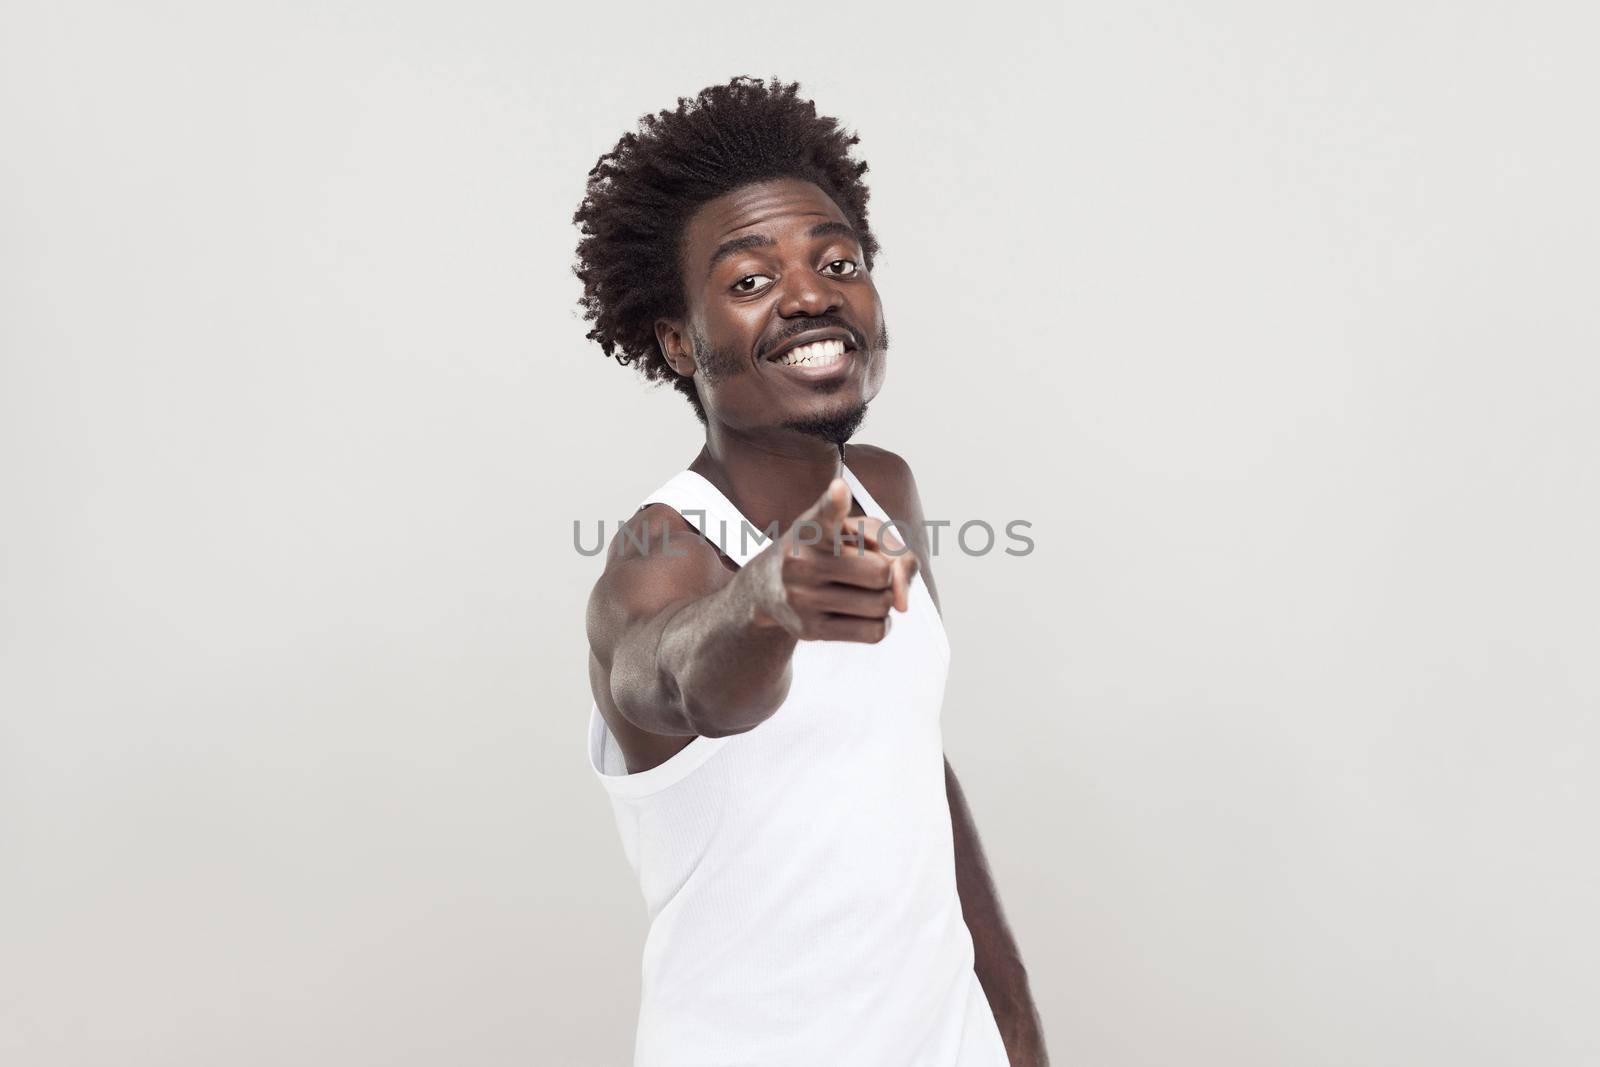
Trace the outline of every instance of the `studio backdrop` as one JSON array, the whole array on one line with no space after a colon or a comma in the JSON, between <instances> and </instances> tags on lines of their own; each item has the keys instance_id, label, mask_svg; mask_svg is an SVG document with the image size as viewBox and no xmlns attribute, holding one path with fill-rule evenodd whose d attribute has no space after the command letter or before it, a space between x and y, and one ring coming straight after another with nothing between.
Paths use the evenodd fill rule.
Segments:
<instances>
[{"instance_id":1,"label":"studio backdrop","mask_svg":"<svg viewBox=\"0 0 1600 1067\"><path fill-rule=\"evenodd\" d=\"M859 135L882 253L874 271L892 341L886 385L857 437L908 458L930 518L953 522L934 562L953 654L942 720L1059 1064L1580 1066L1600 1061L1597 822L1597 257L1594 13L1581 4L988 4L975 9L369 3L321 4L9 4L0 23L0 1061L21 1066L624 1064L632 1047L645 912L584 748L589 705L583 608L602 561L576 550L695 456L702 431L687 403L610 361L584 336L572 219L589 169L639 117L737 74L789 79ZM969 552L949 534L976 519L999 532L996 551ZM1014 520L1026 522L1031 552L1003 552Z\"/></svg>"}]
</instances>

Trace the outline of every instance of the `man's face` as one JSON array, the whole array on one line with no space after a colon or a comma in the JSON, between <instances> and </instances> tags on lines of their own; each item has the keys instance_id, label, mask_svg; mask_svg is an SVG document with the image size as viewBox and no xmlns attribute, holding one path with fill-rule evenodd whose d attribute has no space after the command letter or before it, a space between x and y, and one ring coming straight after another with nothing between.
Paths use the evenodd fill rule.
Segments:
<instances>
[{"instance_id":1,"label":"man's face","mask_svg":"<svg viewBox=\"0 0 1600 1067\"><path fill-rule=\"evenodd\" d=\"M776 179L746 186L703 205L685 227L680 260L688 309L687 320L661 320L656 333L670 364L681 374L692 373L709 421L737 430L830 425L861 411L880 389L885 369L887 339L879 296L865 266L859 241L838 206L814 184L796 179Z\"/></svg>"}]
</instances>

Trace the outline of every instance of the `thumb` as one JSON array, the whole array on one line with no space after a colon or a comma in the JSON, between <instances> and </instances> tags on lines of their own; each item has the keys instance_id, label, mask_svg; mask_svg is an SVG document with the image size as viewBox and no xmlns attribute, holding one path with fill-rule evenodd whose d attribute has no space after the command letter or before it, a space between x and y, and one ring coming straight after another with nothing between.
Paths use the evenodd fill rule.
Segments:
<instances>
[{"instance_id":1,"label":"thumb","mask_svg":"<svg viewBox=\"0 0 1600 1067\"><path fill-rule=\"evenodd\" d=\"M841 530L849 509L850 493L847 485L842 478L834 478L822 495L805 516L819 523L827 533L836 533Z\"/></svg>"}]
</instances>

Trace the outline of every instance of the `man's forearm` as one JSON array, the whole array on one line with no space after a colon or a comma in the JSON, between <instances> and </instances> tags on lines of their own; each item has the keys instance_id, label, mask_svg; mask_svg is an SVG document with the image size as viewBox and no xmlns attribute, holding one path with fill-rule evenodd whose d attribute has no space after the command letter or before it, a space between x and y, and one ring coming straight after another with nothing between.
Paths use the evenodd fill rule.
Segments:
<instances>
[{"instance_id":1,"label":"man's forearm","mask_svg":"<svg viewBox=\"0 0 1600 1067\"><path fill-rule=\"evenodd\" d=\"M676 691L675 696L695 734L715 736L749 730L771 715L785 699L791 678L790 666L797 639L762 616L750 579L756 575L753 568L741 572L722 589L673 613L666 621L659 636L656 659L662 673Z\"/></svg>"},{"instance_id":2,"label":"man's forearm","mask_svg":"<svg viewBox=\"0 0 1600 1067\"><path fill-rule=\"evenodd\" d=\"M1005 920L966 799L947 759L945 763L946 787L952 822L957 883L964 918L974 941L975 971L993 1012L1013 1067L1044 1067L1048 1062L1040 1021L1018 946Z\"/></svg>"}]
</instances>

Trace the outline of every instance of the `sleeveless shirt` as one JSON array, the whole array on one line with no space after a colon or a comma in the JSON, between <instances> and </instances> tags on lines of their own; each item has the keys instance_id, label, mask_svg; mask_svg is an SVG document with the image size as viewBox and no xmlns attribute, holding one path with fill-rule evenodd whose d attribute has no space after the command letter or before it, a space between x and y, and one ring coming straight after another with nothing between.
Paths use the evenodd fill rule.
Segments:
<instances>
[{"instance_id":1,"label":"sleeveless shirt","mask_svg":"<svg viewBox=\"0 0 1600 1067\"><path fill-rule=\"evenodd\" d=\"M590 764L612 803L625 854L639 881L650 922L643 949L641 1000L635 1040L635 1067L1006 1067L1008 1060L994 1018L973 970L973 942L962 915L955 879L951 817L945 787L940 715L950 646L921 574L911 582L908 612L892 612L889 633L878 644L801 640L793 653L791 689L778 711L751 731L723 737L698 737L657 767L631 775L597 706L591 706L587 739ZM741 567L769 543L709 481L686 469L640 504L667 503ZM867 515L889 518L847 467L842 475Z\"/></svg>"}]
</instances>

